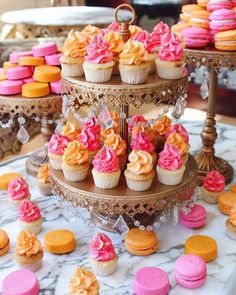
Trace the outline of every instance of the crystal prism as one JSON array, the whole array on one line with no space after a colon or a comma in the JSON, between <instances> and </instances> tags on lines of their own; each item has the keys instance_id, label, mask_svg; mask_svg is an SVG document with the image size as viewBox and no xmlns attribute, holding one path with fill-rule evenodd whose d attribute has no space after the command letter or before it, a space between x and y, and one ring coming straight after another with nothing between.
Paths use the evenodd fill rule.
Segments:
<instances>
[{"instance_id":1,"label":"crystal prism","mask_svg":"<svg viewBox=\"0 0 236 295\"><path fill-rule=\"evenodd\" d=\"M29 141L30 137L28 133L24 127L25 126L20 126L20 128L17 134L16 138L23 144L27 143Z\"/></svg>"},{"instance_id":2,"label":"crystal prism","mask_svg":"<svg viewBox=\"0 0 236 295\"><path fill-rule=\"evenodd\" d=\"M209 95L209 93L208 84L206 79L204 79L200 87L200 93L202 97L202 99L207 99Z\"/></svg>"},{"instance_id":3,"label":"crystal prism","mask_svg":"<svg viewBox=\"0 0 236 295\"><path fill-rule=\"evenodd\" d=\"M179 98L176 103L175 106L172 111L171 116L175 119L179 119L184 113L184 112L186 105L186 101L181 98Z\"/></svg>"},{"instance_id":4,"label":"crystal prism","mask_svg":"<svg viewBox=\"0 0 236 295\"><path fill-rule=\"evenodd\" d=\"M176 205L173 210L173 225L177 225L177 224L179 220L179 215L178 208Z\"/></svg>"},{"instance_id":5,"label":"crystal prism","mask_svg":"<svg viewBox=\"0 0 236 295\"><path fill-rule=\"evenodd\" d=\"M67 117L69 111L69 107L68 100L66 95L63 95L62 98L62 112L65 118L66 117Z\"/></svg>"},{"instance_id":6,"label":"crystal prism","mask_svg":"<svg viewBox=\"0 0 236 295\"><path fill-rule=\"evenodd\" d=\"M56 134L60 134L60 133L62 129L62 123L63 122L59 121L55 129L54 133Z\"/></svg>"},{"instance_id":7,"label":"crystal prism","mask_svg":"<svg viewBox=\"0 0 236 295\"><path fill-rule=\"evenodd\" d=\"M103 129L108 129L110 128L114 125L114 121L112 119L110 115L110 113L107 107L105 106L101 111L98 117L98 121L100 125Z\"/></svg>"},{"instance_id":8,"label":"crystal prism","mask_svg":"<svg viewBox=\"0 0 236 295\"><path fill-rule=\"evenodd\" d=\"M129 230L129 228L126 223L122 215L120 215L116 221L113 227L119 234L126 234Z\"/></svg>"}]
</instances>

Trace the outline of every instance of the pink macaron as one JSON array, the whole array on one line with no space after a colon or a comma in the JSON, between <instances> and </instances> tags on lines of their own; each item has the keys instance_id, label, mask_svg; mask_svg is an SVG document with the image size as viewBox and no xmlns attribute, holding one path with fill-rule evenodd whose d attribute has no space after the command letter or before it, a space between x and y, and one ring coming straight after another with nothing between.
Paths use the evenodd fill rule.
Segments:
<instances>
[{"instance_id":1,"label":"pink macaron","mask_svg":"<svg viewBox=\"0 0 236 295\"><path fill-rule=\"evenodd\" d=\"M210 29L218 32L221 31L232 30L236 28L236 16L235 12L231 9L220 9L212 12L209 17L210 21Z\"/></svg>"},{"instance_id":2,"label":"pink macaron","mask_svg":"<svg viewBox=\"0 0 236 295\"><path fill-rule=\"evenodd\" d=\"M61 64L59 60L60 58L63 54L61 53L57 53L55 54L50 55L46 56L45 57L45 63L48 65L56 66L60 66L60 64Z\"/></svg>"},{"instance_id":3,"label":"pink macaron","mask_svg":"<svg viewBox=\"0 0 236 295\"><path fill-rule=\"evenodd\" d=\"M158 268L154 267L146 267L139 269L136 273L133 282L133 290L136 295L144 295L142 294L149 295L167 295L169 291L169 281L168 274L162 270Z\"/></svg>"},{"instance_id":4,"label":"pink macaron","mask_svg":"<svg viewBox=\"0 0 236 295\"><path fill-rule=\"evenodd\" d=\"M32 50L33 54L33 56L38 57L42 57L53 54L56 54L58 50L55 42L49 42L47 43L33 46Z\"/></svg>"},{"instance_id":5,"label":"pink macaron","mask_svg":"<svg viewBox=\"0 0 236 295\"><path fill-rule=\"evenodd\" d=\"M18 80L30 77L32 76L32 71L30 67L19 66L15 66L17 67L9 68L6 72L7 79L12 80Z\"/></svg>"},{"instance_id":6,"label":"pink macaron","mask_svg":"<svg viewBox=\"0 0 236 295\"><path fill-rule=\"evenodd\" d=\"M208 4L207 5L207 9L208 11L212 11L222 9L231 9L233 5L232 4L230 0L209 0Z\"/></svg>"},{"instance_id":7,"label":"pink macaron","mask_svg":"<svg viewBox=\"0 0 236 295\"><path fill-rule=\"evenodd\" d=\"M61 92L61 80L55 82L51 82L50 85L50 89L51 93L60 94Z\"/></svg>"},{"instance_id":8,"label":"pink macaron","mask_svg":"<svg viewBox=\"0 0 236 295\"><path fill-rule=\"evenodd\" d=\"M182 32L182 36L183 36L186 47L195 48L201 48L207 46L209 42L210 38L208 30L203 28L197 27L188 27L190 28L185 28Z\"/></svg>"},{"instance_id":9,"label":"pink macaron","mask_svg":"<svg viewBox=\"0 0 236 295\"><path fill-rule=\"evenodd\" d=\"M198 256L194 255L183 255L177 259L175 267L175 272L174 272L177 283L186 288L188 288L192 289L197 288L201 286L205 283L207 275L207 269L206 264L204 260Z\"/></svg>"},{"instance_id":10,"label":"pink macaron","mask_svg":"<svg viewBox=\"0 0 236 295\"><path fill-rule=\"evenodd\" d=\"M23 84L32 83L32 82L36 82L33 77L29 77L29 78L22 79Z\"/></svg>"},{"instance_id":11,"label":"pink macaron","mask_svg":"<svg viewBox=\"0 0 236 295\"><path fill-rule=\"evenodd\" d=\"M7 80L3 80L5 81L0 81L0 95L13 95L20 94L22 90L22 88L23 82L21 80L15 81Z\"/></svg>"},{"instance_id":12,"label":"pink macaron","mask_svg":"<svg viewBox=\"0 0 236 295\"><path fill-rule=\"evenodd\" d=\"M23 52L15 52L10 54L9 59L10 62L16 64L18 64L18 61L20 57L30 56L34 56L33 55L32 51L25 51Z\"/></svg>"},{"instance_id":13,"label":"pink macaron","mask_svg":"<svg viewBox=\"0 0 236 295\"><path fill-rule=\"evenodd\" d=\"M39 284L38 280L36 276L32 271L25 269L19 269L21 270L14 271L7 275L4 279L2 283L2 295L38 295L39 293Z\"/></svg>"},{"instance_id":14,"label":"pink macaron","mask_svg":"<svg viewBox=\"0 0 236 295\"><path fill-rule=\"evenodd\" d=\"M181 210L180 209L179 222L186 227L191 228L198 228L204 226L206 223L206 211L204 207L200 205L196 204L191 208L191 212L187 214L183 214L185 213Z\"/></svg>"}]
</instances>

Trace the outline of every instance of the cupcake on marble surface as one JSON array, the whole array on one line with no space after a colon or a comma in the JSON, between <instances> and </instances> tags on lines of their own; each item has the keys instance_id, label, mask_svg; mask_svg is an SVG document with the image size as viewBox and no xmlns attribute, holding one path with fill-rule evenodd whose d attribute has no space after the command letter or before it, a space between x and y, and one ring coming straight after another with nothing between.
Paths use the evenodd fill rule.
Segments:
<instances>
[{"instance_id":1,"label":"cupcake on marble surface","mask_svg":"<svg viewBox=\"0 0 236 295\"><path fill-rule=\"evenodd\" d=\"M73 140L75 141L70 142L64 151L62 158L62 164L61 166L66 180L71 181L81 181L87 178L89 168L88 155L88 151L82 143L77 140Z\"/></svg>"},{"instance_id":2,"label":"cupcake on marble surface","mask_svg":"<svg viewBox=\"0 0 236 295\"><path fill-rule=\"evenodd\" d=\"M226 232L230 239L235 240L236 240L236 204L230 211L229 219L226 222Z\"/></svg>"},{"instance_id":3,"label":"cupcake on marble surface","mask_svg":"<svg viewBox=\"0 0 236 295\"><path fill-rule=\"evenodd\" d=\"M225 179L223 175L219 172L215 170L211 170L213 171L208 172L205 178L204 179L202 187L201 185L201 190L203 198L204 201L211 204L217 204L218 202L219 196L224 192L225 184Z\"/></svg>"},{"instance_id":4,"label":"cupcake on marble surface","mask_svg":"<svg viewBox=\"0 0 236 295\"><path fill-rule=\"evenodd\" d=\"M97 83L100 82L106 82L110 80L111 78L112 71L114 66L113 55L112 51L109 48L109 43L102 37L98 35L95 35L91 40L88 46L87 51L87 55L85 58L86 61L84 62L83 67L85 75L86 81L91 82Z\"/></svg>"},{"instance_id":5,"label":"cupcake on marble surface","mask_svg":"<svg viewBox=\"0 0 236 295\"><path fill-rule=\"evenodd\" d=\"M92 295L99 295L100 287L100 285L95 275L90 271L85 268L81 267L78 267L75 272L73 276L70 278L68 295L77 295L81 294Z\"/></svg>"},{"instance_id":6,"label":"cupcake on marble surface","mask_svg":"<svg viewBox=\"0 0 236 295\"><path fill-rule=\"evenodd\" d=\"M87 26L86 25L82 31L81 30L81 35L82 33L85 37L86 35L87 40L90 41L91 41L91 40L94 36L99 34L101 30L97 27L92 25L88 25Z\"/></svg>"},{"instance_id":7,"label":"cupcake on marble surface","mask_svg":"<svg viewBox=\"0 0 236 295\"><path fill-rule=\"evenodd\" d=\"M22 201L31 198L31 194L30 194L27 182L22 178L15 178L9 183L8 188L8 199L11 203L18 204Z\"/></svg>"},{"instance_id":8,"label":"cupcake on marble surface","mask_svg":"<svg viewBox=\"0 0 236 295\"><path fill-rule=\"evenodd\" d=\"M186 164L188 160L189 155L189 151L190 145L185 142L185 138L180 133L174 132L167 137L166 142L177 148L181 154L183 161L184 164Z\"/></svg>"},{"instance_id":9,"label":"cupcake on marble surface","mask_svg":"<svg viewBox=\"0 0 236 295\"><path fill-rule=\"evenodd\" d=\"M161 40L162 36L170 31L170 29L168 25L161 21L155 26L151 34L152 39L154 40L155 46L155 52L158 53L160 45L161 45Z\"/></svg>"},{"instance_id":10,"label":"cupcake on marble surface","mask_svg":"<svg viewBox=\"0 0 236 295\"><path fill-rule=\"evenodd\" d=\"M67 145L71 142L70 138L69 138L66 136L54 134L51 138L48 143L48 152L49 162L52 168L56 170L62 170L61 166L62 162L62 156Z\"/></svg>"},{"instance_id":11,"label":"cupcake on marble surface","mask_svg":"<svg viewBox=\"0 0 236 295\"><path fill-rule=\"evenodd\" d=\"M49 168L47 163L44 163L39 169L37 175L37 183L40 190L42 194L47 196L52 195L51 186L49 179Z\"/></svg>"},{"instance_id":12,"label":"cupcake on marble surface","mask_svg":"<svg viewBox=\"0 0 236 295\"><path fill-rule=\"evenodd\" d=\"M118 262L118 256L115 252L111 239L106 235L102 233L97 233L95 237L93 239L89 247L90 251L90 255L89 258L92 269L95 273L96 274L100 276L108 276L112 274L114 272Z\"/></svg>"},{"instance_id":13,"label":"cupcake on marble surface","mask_svg":"<svg viewBox=\"0 0 236 295\"><path fill-rule=\"evenodd\" d=\"M18 218L18 224L21 230L29 231L35 234L35 235L39 233L40 232L43 219L41 215L40 210L37 204L32 202L28 200L25 200L20 203L18 210L19 217Z\"/></svg>"},{"instance_id":14,"label":"cupcake on marble surface","mask_svg":"<svg viewBox=\"0 0 236 295\"><path fill-rule=\"evenodd\" d=\"M27 269L32 271L35 272L40 269L42 265L42 261L44 253L42 249L40 241L37 238L32 232L26 231L22 231L19 235L17 239L17 245L15 251L15 256L14 254L17 264L22 268Z\"/></svg>"},{"instance_id":15,"label":"cupcake on marble surface","mask_svg":"<svg viewBox=\"0 0 236 295\"><path fill-rule=\"evenodd\" d=\"M156 146L158 150L162 150L166 141L166 137L165 137L168 132L171 125L171 120L167 115L163 115L161 118L156 120L152 126L152 131L154 135L154 139L153 142L155 146Z\"/></svg>"},{"instance_id":16,"label":"cupcake on marble surface","mask_svg":"<svg viewBox=\"0 0 236 295\"><path fill-rule=\"evenodd\" d=\"M60 135L62 135L68 137L71 141L76 140L77 140L78 136L79 135L81 131L80 128L71 123L72 122L67 121L65 125L62 128Z\"/></svg>"},{"instance_id":17,"label":"cupcake on marble surface","mask_svg":"<svg viewBox=\"0 0 236 295\"><path fill-rule=\"evenodd\" d=\"M171 145L168 143L166 143L163 150L159 155L159 157L157 167L157 173L159 182L165 185L176 185L180 183L181 183L185 170L185 166L182 159L180 151L175 147Z\"/></svg>"},{"instance_id":18,"label":"cupcake on marble surface","mask_svg":"<svg viewBox=\"0 0 236 295\"><path fill-rule=\"evenodd\" d=\"M104 146L100 152L96 155L93 161L93 164L94 168L92 169L92 173L94 181L96 187L103 189L110 189L115 187L118 185L121 172L119 167L119 163L118 158L114 150L108 146Z\"/></svg>"}]
</instances>

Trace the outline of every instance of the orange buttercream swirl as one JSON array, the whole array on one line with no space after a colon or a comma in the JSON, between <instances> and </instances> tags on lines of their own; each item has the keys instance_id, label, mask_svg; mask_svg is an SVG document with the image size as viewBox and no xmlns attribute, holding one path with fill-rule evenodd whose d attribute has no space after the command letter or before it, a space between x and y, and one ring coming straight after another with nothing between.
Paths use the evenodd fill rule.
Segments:
<instances>
[{"instance_id":1,"label":"orange buttercream swirl","mask_svg":"<svg viewBox=\"0 0 236 295\"><path fill-rule=\"evenodd\" d=\"M49 183L49 168L47 163L46 163L42 165L38 171L37 177L38 181L45 183Z\"/></svg>"},{"instance_id":2,"label":"orange buttercream swirl","mask_svg":"<svg viewBox=\"0 0 236 295\"><path fill-rule=\"evenodd\" d=\"M118 112L117 111L111 110L110 113L110 115L113 121L119 126L120 120L120 116Z\"/></svg>"},{"instance_id":3,"label":"orange buttercream swirl","mask_svg":"<svg viewBox=\"0 0 236 295\"><path fill-rule=\"evenodd\" d=\"M157 120L152 127L153 132L157 135L165 135L168 131L171 125L171 120L168 116L164 115L163 117L162 115L162 118Z\"/></svg>"},{"instance_id":4,"label":"orange buttercream swirl","mask_svg":"<svg viewBox=\"0 0 236 295\"><path fill-rule=\"evenodd\" d=\"M88 162L88 151L83 144L76 140L75 140L71 142L70 142L64 151L64 153L62 157L62 159L67 165L71 166L78 165Z\"/></svg>"},{"instance_id":5,"label":"orange buttercream swirl","mask_svg":"<svg viewBox=\"0 0 236 295\"><path fill-rule=\"evenodd\" d=\"M87 269L80 267L81 268L77 268L73 276L70 280L69 285L69 291L68 295L97 295L99 294L100 286L99 282L97 280L95 275Z\"/></svg>"},{"instance_id":6,"label":"orange buttercream swirl","mask_svg":"<svg viewBox=\"0 0 236 295\"><path fill-rule=\"evenodd\" d=\"M146 50L145 49L144 44L138 41L134 41L130 39L125 43L125 44L121 53L119 57L119 60L120 64L127 65L139 65L145 62L147 62L148 58L148 54Z\"/></svg>"},{"instance_id":7,"label":"orange buttercream swirl","mask_svg":"<svg viewBox=\"0 0 236 295\"><path fill-rule=\"evenodd\" d=\"M100 33L100 29L98 27L90 25L88 25L81 31L81 35L82 33L85 37L86 35L87 40L90 41L94 35L98 35Z\"/></svg>"},{"instance_id":8,"label":"orange buttercream swirl","mask_svg":"<svg viewBox=\"0 0 236 295\"><path fill-rule=\"evenodd\" d=\"M102 138L105 138L109 136L114 136L112 135L118 134L118 128L117 126L113 126L113 127L107 129L103 129L102 127L100 134Z\"/></svg>"},{"instance_id":9,"label":"orange buttercream swirl","mask_svg":"<svg viewBox=\"0 0 236 295\"><path fill-rule=\"evenodd\" d=\"M166 142L169 143L175 147L179 150L182 156L183 157L184 157L188 154L189 150L189 146L190 145L186 144L184 137L181 134L177 133L171 133L167 138Z\"/></svg>"},{"instance_id":10,"label":"orange buttercream swirl","mask_svg":"<svg viewBox=\"0 0 236 295\"><path fill-rule=\"evenodd\" d=\"M131 162L127 164L127 169L131 172L138 175L143 174L147 174L151 172L153 168L153 160L152 156L148 152L140 150L134 150L130 153L129 158L129 162Z\"/></svg>"},{"instance_id":11,"label":"orange buttercream swirl","mask_svg":"<svg viewBox=\"0 0 236 295\"><path fill-rule=\"evenodd\" d=\"M63 52L65 56L68 56L74 58L83 57L86 55L88 42L86 36L76 31L76 32L72 29L69 33L67 38L64 43L63 48Z\"/></svg>"},{"instance_id":12,"label":"orange buttercream swirl","mask_svg":"<svg viewBox=\"0 0 236 295\"><path fill-rule=\"evenodd\" d=\"M43 250L42 249L40 241L37 238L32 232L26 231L22 231L19 235L17 239L17 243L16 252L17 253L20 255L25 255L28 257L30 257L35 254L36 254Z\"/></svg>"},{"instance_id":13,"label":"orange buttercream swirl","mask_svg":"<svg viewBox=\"0 0 236 295\"><path fill-rule=\"evenodd\" d=\"M110 135L105 138L104 145L110 147L115 151L117 156L121 156L125 155L127 147L126 141L122 139L120 135L116 134L112 135Z\"/></svg>"},{"instance_id":14,"label":"orange buttercream swirl","mask_svg":"<svg viewBox=\"0 0 236 295\"><path fill-rule=\"evenodd\" d=\"M131 38L138 33L143 31L142 28L139 27L135 25L129 25L130 34L130 38Z\"/></svg>"},{"instance_id":15,"label":"orange buttercream swirl","mask_svg":"<svg viewBox=\"0 0 236 295\"><path fill-rule=\"evenodd\" d=\"M231 209L229 217L229 221L232 225L236 226L236 206L235 206Z\"/></svg>"},{"instance_id":16,"label":"orange buttercream swirl","mask_svg":"<svg viewBox=\"0 0 236 295\"><path fill-rule=\"evenodd\" d=\"M118 32L114 32L113 31L109 32L104 35L104 39L106 39L109 43L109 48L113 53L113 55L118 55L122 51L124 44L124 42L121 36Z\"/></svg>"},{"instance_id":17,"label":"orange buttercream swirl","mask_svg":"<svg viewBox=\"0 0 236 295\"><path fill-rule=\"evenodd\" d=\"M81 131L80 128L76 128L73 124L68 121L65 123L67 124L62 127L62 130L60 134L64 136L66 136L72 140L77 140L78 136L79 135Z\"/></svg>"}]
</instances>

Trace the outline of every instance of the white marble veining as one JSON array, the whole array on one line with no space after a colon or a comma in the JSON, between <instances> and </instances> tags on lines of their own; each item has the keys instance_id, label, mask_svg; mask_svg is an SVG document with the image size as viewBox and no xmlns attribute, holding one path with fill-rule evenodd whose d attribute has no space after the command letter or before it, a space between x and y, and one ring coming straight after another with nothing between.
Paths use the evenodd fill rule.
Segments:
<instances>
[{"instance_id":1,"label":"white marble veining","mask_svg":"<svg viewBox=\"0 0 236 295\"><path fill-rule=\"evenodd\" d=\"M154 266L159 267L168 272L171 285L170 295L235 295L236 291L229 291L231 283L236 281L236 242L229 239L225 233L225 221L227 217L221 214L215 205L207 205L201 201L198 201L207 209L207 225L200 229L193 230L185 228L181 225L173 226L170 219L167 224L163 224L157 232L160 245L160 250L154 254L146 257L131 256L125 249L123 242L123 237L116 234L108 234L112 239L119 257L119 263L117 269L113 275L105 278L99 277L102 295L132 295L131 283L135 273L140 268L146 266ZM77 243L77 247L75 251L67 255L56 255L45 253L43 261L43 267L37 273L40 283L41 290L39 294L46 295L52 294L61 295L66 295L67 291L68 281L77 266L82 266L90 268L88 257L88 245L92 237L97 229L88 227L81 220L77 219L69 223L62 214L62 209L58 208L54 201L53 197L46 197L41 195L37 187L35 179L27 175L25 169L25 159L21 159L0 167L0 174L12 171L22 172L29 184L32 195L32 200L37 202L45 219L42 232L39 234L39 238L42 242L45 234L49 231L55 229L71 229L75 234ZM176 285L173 274L175 260L183 253L185 240L193 234L204 234L213 237L218 242L218 258L213 262L207 264L208 273L207 282L203 287L194 290L186 289ZM11 244L10 252L0 258L0 287L4 277L10 272L17 269L13 256L16 238L19 231L16 220L17 216L16 210L12 208L6 199L6 194L0 191L0 227L6 230L10 236ZM236 128L218 123L218 129L219 137L216 146L217 153L229 161L236 169ZM199 135L202 128L202 122L183 122L190 134L191 149L193 153L199 149L201 142Z\"/></svg>"}]
</instances>

